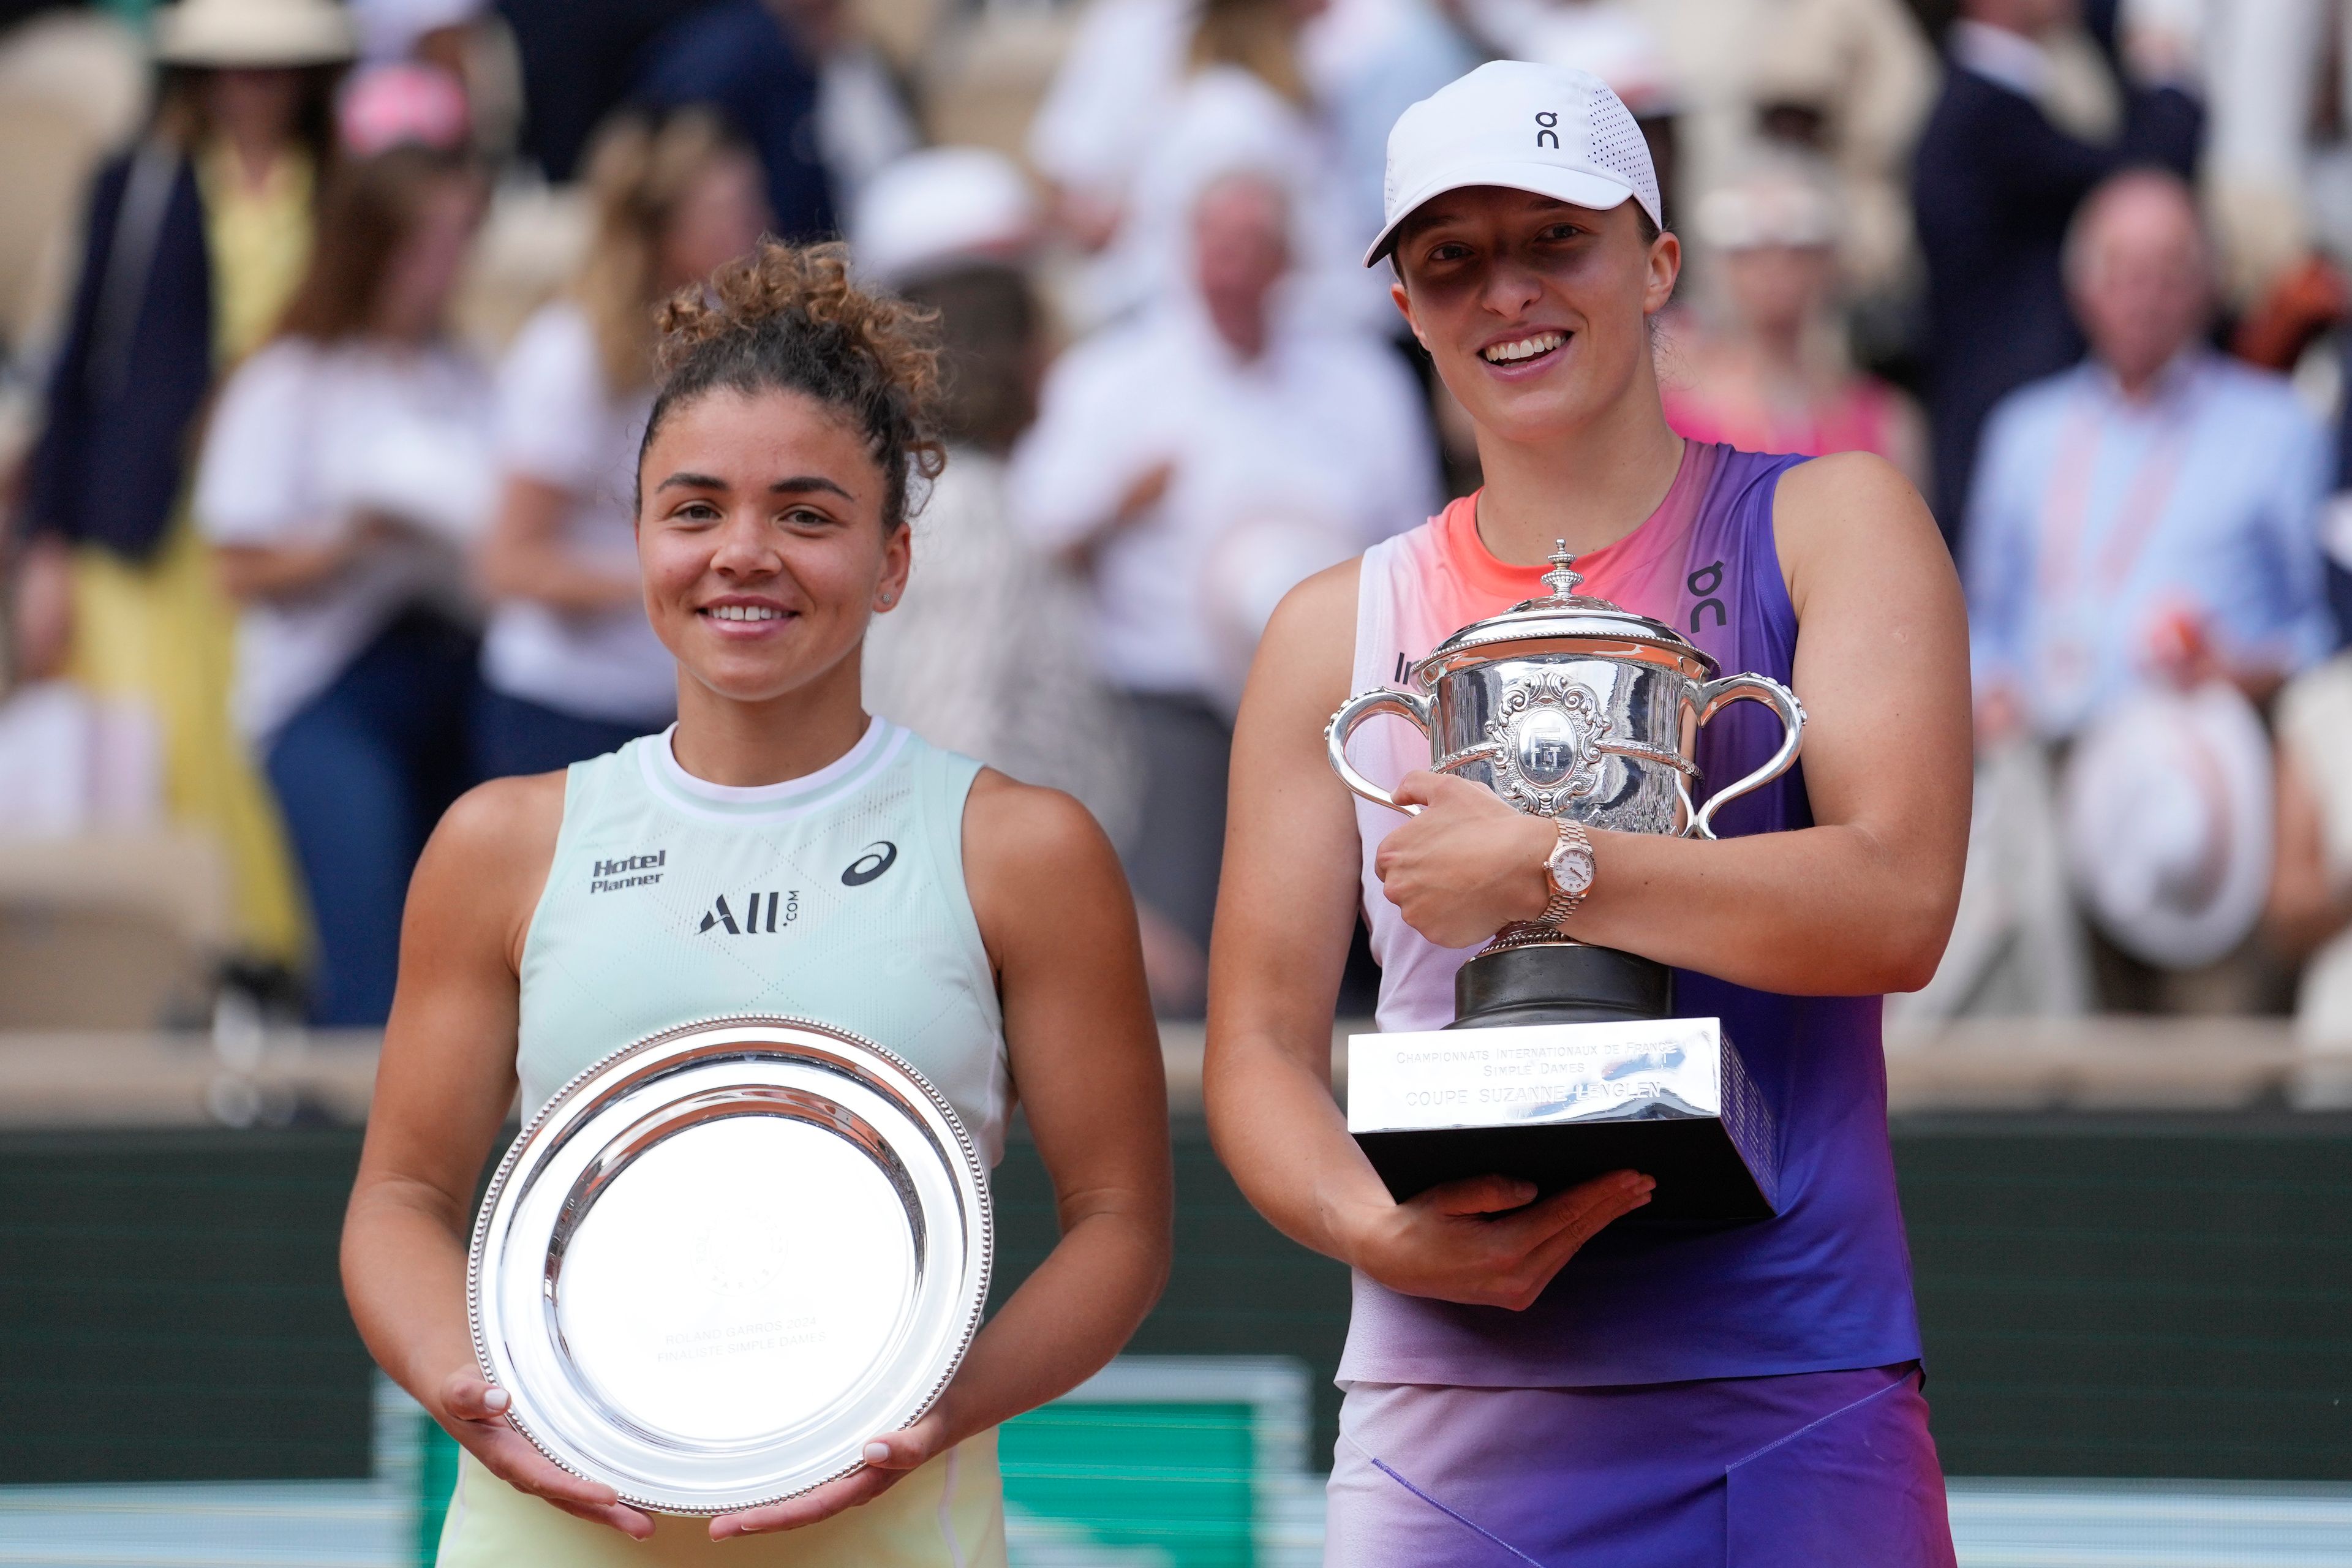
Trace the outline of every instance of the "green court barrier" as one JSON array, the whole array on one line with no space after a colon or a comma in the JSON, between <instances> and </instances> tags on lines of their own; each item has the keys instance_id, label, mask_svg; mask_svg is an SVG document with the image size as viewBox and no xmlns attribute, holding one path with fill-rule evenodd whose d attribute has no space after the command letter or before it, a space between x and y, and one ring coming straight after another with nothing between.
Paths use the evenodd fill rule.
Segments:
<instances>
[{"instance_id":1,"label":"green court barrier","mask_svg":"<svg viewBox=\"0 0 2352 1568\"><path fill-rule=\"evenodd\" d=\"M1894 1145L1918 1283L1936 1435L1949 1474L2335 1482L2352 1475L2352 1115L2251 1112L2186 1116L1981 1113L1898 1119ZM376 1472L370 1437L373 1367L350 1322L336 1273L336 1242L360 1143L357 1129L324 1126L273 1131L125 1129L0 1134L0 1486L365 1480ZM1327 1468L1336 1425L1335 1370L1349 1307L1347 1270L1286 1240L1254 1214L1218 1165L1196 1119L1178 1124L1176 1252L1168 1291L1129 1348L1140 1356L1287 1356L1309 1367L1311 1468ZM1052 1187L1033 1151L1016 1138L996 1176L1000 1299L1045 1256L1055 1236Z\"/></svg>"}]
</instances>

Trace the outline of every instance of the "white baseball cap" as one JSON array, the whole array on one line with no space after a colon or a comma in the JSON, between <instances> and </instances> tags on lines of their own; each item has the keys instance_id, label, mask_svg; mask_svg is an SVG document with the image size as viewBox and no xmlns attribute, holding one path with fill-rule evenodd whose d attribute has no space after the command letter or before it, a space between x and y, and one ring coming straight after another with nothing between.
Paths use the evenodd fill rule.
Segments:
<instances>
[{"instance_id":1,"label":"white baseball cap","mask_svg":"<svg viewBox=\"0 0 2352 1568\"><path fill-rule=\"evenodd\" d=\"M1501 185L1595 209L1612 208L1632 198L1663 229L1663 204L1648 145L1633 114L1605 82L1582 69L1506 60L1484 64L1404 110L1388 136L1383 226L1364 256L1369 268L1389 254L1399 224L1419 207L1446 192L1471 186Z\"/></svg>"}]
</instances>

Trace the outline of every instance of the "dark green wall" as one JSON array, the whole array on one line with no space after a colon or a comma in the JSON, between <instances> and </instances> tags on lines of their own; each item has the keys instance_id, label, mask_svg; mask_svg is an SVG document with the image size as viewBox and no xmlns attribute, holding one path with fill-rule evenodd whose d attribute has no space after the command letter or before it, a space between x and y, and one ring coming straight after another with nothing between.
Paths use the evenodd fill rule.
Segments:
<instances>
[{"instance_id":1,"label":"dark green wall","mask_svg":"<svg viewBox=\"0 0 2352 1568\"><path fill-rule=\"evenodd\" d=\"M2193 1119L1963 1117L1900 1123L1896 1148L1918 1277L1937 1436L1952 1473L2347 1479L2352 1468L2352 1118L2277 1116ZM325 1131L16 1134L0 1138L0 1482L355 1476L368 1471L369 1368L340 1301L333 1249L359 1135ZM1345 1273L1279 1238L1243 1205L1193 1124L1179 1129L1178 1258L1170 1294L1134 1342L1142 1353L1292 1353L1317 1368L1317 1454L1328 1454L1337 1395L1328 1385L1347 1310ZM1033 1157L1017 1145L998 1177L1005 1288L1017 1281L1052 1241L1051 1197Z\"/></svg>"},{"instance_id":2,"label":"dark green wall","mask_svg":"<svg viewBox=\"0 0 2352 1568\"><path fill-rule=\"evenodd\" d=\"M1916 1273L1937 1436L1952 1474L2158 1476L2288 1479L2352 1479L2352 1120L2281 1114L2238 1118L1956 1118L1901 1125L1895 1148Z\"/></svg>"},{"instance_id":3,"label":"dark green wall","mask_svg":"<svg viewBox=\"0 0 2352 1568\"><path fill-rule=\"evenodd\" d=\"M341 1217L360 1142L356 1131L132 1131L0 1137L0 1482L138 1479L364 1477L370 1470L370 1364L343 1307L335 1257Z\"/></svg>"}]
</instances>

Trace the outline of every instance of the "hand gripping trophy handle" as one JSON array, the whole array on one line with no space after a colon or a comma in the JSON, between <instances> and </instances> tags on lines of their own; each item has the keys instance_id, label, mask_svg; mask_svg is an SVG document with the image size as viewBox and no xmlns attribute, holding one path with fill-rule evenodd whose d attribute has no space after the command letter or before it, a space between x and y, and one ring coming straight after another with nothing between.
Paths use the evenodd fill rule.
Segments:
<instances>
[{"instance_id":1,"label":"hand gripping trophy handle","mask_svg":"<svg viewBox=\"0 0 2352 1568\"><path fill-rule=\"evenodd\" d=\"M1399 803L1389 791L1364 776L1349 759L1346 747L1356 728L1365 720L1378 714L1389 714L1406 720L1427 735L1433 725L1433 704L1432 699L1380 687L1351 697L1335 713L1325 732L1331 765L1349 789L1364 799L1411 815L1418 815L1421 806Z\"/></svg>"},{"instance_id":2,"label":"hand gripping trophy handle","mask_svg":"<svg viewBox=\"0 0 2352 1568\"><path fill-rule=\"evenodd\" d=\"M1706 682L1692 692L1691 700L1697 710L1697 722L1701 727L1731 703L1744 700L1759 702L1774 710L1782 721L1785 731L1780 747L1765 763L1712 796L1693 819L1684 836L1713 840L1716 837L1711 825L1715 814L1725 805L1780 777L1793 763L1800 751L1805 717L1801 702L1790 689L1764 676L1743 672Z\"/></svg>"}]
</instances>

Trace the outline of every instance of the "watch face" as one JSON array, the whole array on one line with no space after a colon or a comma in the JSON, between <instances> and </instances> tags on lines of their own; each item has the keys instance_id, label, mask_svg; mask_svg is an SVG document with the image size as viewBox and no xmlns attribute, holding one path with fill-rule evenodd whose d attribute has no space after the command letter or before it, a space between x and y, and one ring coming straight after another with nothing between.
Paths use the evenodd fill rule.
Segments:
<instances>
[{"instance_id":1,"label":"watch face","mask_svg":"<svg viewBox=\"0 0 2352 1568\"><path fill-rule=\"evenodd\" d=\"M1591 849L1586 845L1562 844L1549 860L1550 879L1562 894L1576 895L1588 891L1593 879L1594 859Z\"/></svg>"}]
</instances>

